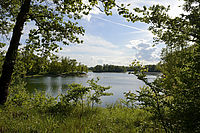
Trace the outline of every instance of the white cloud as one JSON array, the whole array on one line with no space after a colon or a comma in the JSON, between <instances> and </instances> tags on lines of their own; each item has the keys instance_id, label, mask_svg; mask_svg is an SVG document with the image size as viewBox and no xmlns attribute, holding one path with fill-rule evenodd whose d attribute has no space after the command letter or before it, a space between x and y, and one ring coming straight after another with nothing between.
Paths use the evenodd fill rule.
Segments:
<instances>
[{"instance_id":1,"label":"white cloud","mask_svg":"<svg viewBox=\"0 0 200 133\"><path fill-rule=\"evenodd\" d=\"M180 14L184 12L180 6L182 6L184 4L184 0L116 0L116 2L118 5L123 4L131 4L131 6L129 6L130 12L133 8L138 7L142 8L144 6L150 7L149 6L160 4L158 5L164 5L166 8L169 4L170 5L170 9L169 14L171 17L175 17L180 15ZM92 17L95 13L96 15L100 14L104 14L96 7L94 7L90 13L89 15L84 15L83 18L84 19L88 21L90 21ZM84 0L85 3L88 3L88 1ZM117 13L117 11L115 10L112 12Z\"/></svg>"},{"instance_id":2,"label":"white cloud","mask_svg":"<svg viewBox=\"0 0 200 133\"><path fill-rule=\"evenodd\" d=\"M115 1L120 4L125 3L125 4L129 4L130 2L131 6L129 7L130 11L132 8L146 6L151 6L156 4L163 5L167 7L169 4L171 8L170 8L171 10L169 11L169 15L173 17L177 16L182 13L183 13L182 7L178 7L184 4L184 0L122 0L124 1L120 0Z\"/></svg>"},{"instance_id":3,"label":"white cloud","mask_svg":"<svg viewBox=\"0 0 200 133\"><path fill-rule=\"evenodd\" d=\"M84 43L80 45L63 46L63 50L58 53L59 56L69 56L70 58L74 58L86 65L90 66L94 66L98 64L105 64L124 65L129 65L133 59L133 56L127 55L126 51L122 50L124 49L119 48L110 42L98 36L88 35L87 35L82 38L83 40L84 38Z\"/></svg>"},{"instance_id":4,"label":"white cloud","mask_svg":"<svg viewBox=\"0 0 200 133\"><path fill-rule=\"evenodd\" d=\"M101 46L111 48L117 48L117 46L106 40L98 36L95 36L87 34L88 35L82 36L84 37L80 38L84 40L84 44L86 45L95 46Z\"/></svg>"},{"instance_id":5,"label":"white cloud","mask_svg":"<svg viewBox=\"0 0 200 133\"><path fill-rule=\"evenodd\" d=\"M131 39L130 44L126 45L127 48L132 48L133 49L140 50L152 48L152 45L150 43L149 44L147 40L140 39L142 40L132 40Z\"/></svg>"},{"instance_id":6,"label":"white cloud","mask_svg":"<svg viewBox=\"0 0 200 133\"><path fill-rule=\"evenodd\" d=\"M84 43L80 45L79 44L70 46L65 46L61 52L63 54L68 54L66 53L74 54L85 55L89 55L93 56L96 55L100 56L119 55L124 54L120 51L118 51L117 46L116 46L110 42L98 36L89 35L89 34L81 38L82 39L84 40Z\"/></svg>"},{"instance_id":7,"label":"white cloud","mask_svg":"<svg viewBox=\"0 0 200 133\"><path fill-rule=\"evenodd\" d=\"M126 65L127 66L135 59L128 56L111 56L113 55L107 56L96 56L84 55L84 56L72 54L73 55L68 56L71 58L74 58L75 59L83 64L85 64L89 66L95 66L98 64L102 65L105 64L122 65Z\"/></svg>"},{"instance_id":8,"label":"white cloud","mask_svg":"<svg viewBox=\"0 0 200 133\"><path fill-rule=\"evenodd\" d=\"M81 45L65 46L64 46L62 51L58 53L61 56L69 56L70 58L74 58L78 61L89 66L94 66L98 64L107 64L122 65L126 65L128 66L134 59L138 59L139 60L145 64L154 64L158 62L159 61L160 53L161 48L157 47L152 47L152 43L149 42L151 41L143 40L131 40L129 45L128 43L125 48L112 47L115 46L111 42L107 41L100 37L91 35L87 35L83 38L85 38L85 43Z\"/></svg>"},{"instance_id":9,"label":"white cloud","mask_svg":"<svg viewBox=\"0 0 200 133\"><path fill-rule=\"evenodd\" d=\"M30 21L32 22L28 22L24 27L22 32L23 34L21 39L20 42L22 45L25 45L26 38L27 40L29 37L30 30L37 29L38 29L38 28L35 23L34 21Z\"/></svg>"},{"instance_id":10,"label":"white cloud","mask_svg":"<svg viewBox=\"0 0 200 133\"><path fill-rule=\"evenodd\" d=\"M162 48L163 47L157 47L159 46L152 47L152 43L151 41L143 40L132 40L131 39L130 44L126 45L126 47L135 51L136 53L135 55L137 59L145 63L146 64L152 64L157 63L160 59L160 52Z\"/></svg>"}]
</instances>

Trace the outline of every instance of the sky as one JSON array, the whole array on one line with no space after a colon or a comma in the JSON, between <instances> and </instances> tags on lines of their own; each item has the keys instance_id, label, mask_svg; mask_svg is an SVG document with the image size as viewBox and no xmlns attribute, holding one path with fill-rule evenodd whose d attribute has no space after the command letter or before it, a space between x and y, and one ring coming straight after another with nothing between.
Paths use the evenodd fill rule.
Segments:
<instances>
[{"instance_id":1,"label":"sky","mask_svg":"<svg viewBox=\"0 0 200 133\"><path fill-rule=\"evenodd\" d=\"M85 42L82 44L78 44L66 46L63 47L63 50L58 53L59 56L66 56L77 59L80 62L89 66L94 66L98 64L102 65L102 64L125 65L127 66L131 64L132 61L136 59L140 61L144 64L155 64L160 61L160 57L161 49L166 46L163 44L156 45L155 47L152 47L153 43L153 34L148 30L148 25L143 23L137 22L136 23L128 22L121 16L119 16L116 11L112 16L107 16L96 8L97 9L93 9L92 13L87 16L84 16L82 20L79 23L86 29L85 35L81 39ZM178 16L181 12L182 14L182 10L179 6L183 4L183 1L173 0L117 0L118 3L130 3L131 5L130 9L134 7L141 7L144 5L149 6L155 4L161 4L166 6L170 5L171 9L168 14L173 17Z\"/></svg>"},{"instance_id":2,"label":"sky","mask_svg":"<svg viewBox=\"0 0 200 133\"><path fill-rule=\"evenodd\" d=\"M116 11L114 11L112 16L107 16L103 13L97 8L94 8L89 15L85 16L79 21L79 25L83 26L85 30L85 35L80 37L84 42L83 44L73 44L66 46L62 46L63 50L56 54L59 56L69 57L78 61L90 67L98 64L102 65L104 64L123 65L127 66L130 65L132 61L136 59L140 61L144 64L155 64L160 61L160 57L161 49L166 46L163 44L156 45L155 47L152 47L153 43L153 34L148 30L148 25L144 23L138 22L134 23L126 21L123 17L118 15ZM116 2L120 4L123 3L127 4L129 3L131 4L130 9L134 7L150 6L154 4L161 4L166 6L171 5L171 9L168 14L173 17L177 16L184 11L179 6L183 4L183 1L175 0L116 0ZM27 27L27 25L24 32L29 32L31 26ZM28 36L24 35L22 39L23 41Z\"/></svg>"}]
</instances>

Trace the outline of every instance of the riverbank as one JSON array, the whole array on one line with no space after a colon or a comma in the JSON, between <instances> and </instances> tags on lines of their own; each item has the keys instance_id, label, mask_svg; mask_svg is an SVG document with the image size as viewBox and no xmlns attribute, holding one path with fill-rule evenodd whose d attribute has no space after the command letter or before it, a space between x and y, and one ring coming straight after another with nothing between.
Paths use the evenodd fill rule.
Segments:
<instances>
[{"instance_id":1,"label":"riverbank","mask_svg":"<svg viewBox=\"0 0 200 133\"><path fill-rule=\"evenodd\" d=\"M29 75L25 75L24 78L27 78L40 77L46 76L51 77L60 77L58 76L62 77L75 76L81 77L86 76L87 76L87 73L75 72L74 73L70 73L56 74L43 73L39 74Z\"/></svg>"},{"instance_id":2,"label":"riverbank","mask_svg":"<svg viewBox=\"0 0 200 133\"><path fill-rule=\"evenodd\" d=\"M153 132L162 132L162 130L158 124L154 123L153 119L152 114L144 109L135 106L131 104L120 96L121 99L118 103L113 97L109 96L115 102L108 104L104 107L98 107L103 105L93 106L94 101L89 94L83 92L87 89L81 85L75 85L71 92L71 96L67 96L66 93L59 95L58 97L50 96L47 97L46 92L39 90L32 93L28 93L26 87L20 86L16 86L11 92L7 101L6 106L0 106L0 132L43 132L76 133L84 133L92 132L90 133L101 132L122 133ZM133 75L112 73L108 74L108 73L103 75L101 74L95 76L100 75L104 77L104 81L108 81L108 77L113 80L118 74L118 78L114 82L116 86L122 85L123 87L122 92L118 93L123 95L123 92L126 91L124 87L127 82L124 83L124 85L118 81L123 81L120 79L128 80L127 76L134 80ZM94 82L92 82L90 90L98 91L98 89L102 87ZM54 77L47 77L48 81L46 80L49 83L53 83L51 79L54 79ZM60 77L56 78L58 82L65 81ZM43 81L40 77L38 81ZM37 83L35 79L33 84ZM111 92L115 93L115 91L110 90ZM90 77L94 77L94 75L90 75ZM135 83L130 80L130 83ZM88 99L82 99L83 97Z\"/></svg>"},{"instance_id":3,"label":"riverbank","mask_svg":"<svg viewBox=\"0 0 200 133\"><path fill-rule=\"evenodd\" d=\"M157 76L161 74L161 72L143 72L147 75L150 75ZM133 74L135 73L131 71L129 72L127 73L129 74Z\"/></svg>"},{"instance_id":4,"label":"riverbank","mask_svg":"<svg viewBox=\"0 0 200 133\"><path fill-rule=\"evenodd\" d=\"M91 71L94 73L128 73L126 72L120 72L108 71Z\"/></svg>"},{"instance_id":5,"label":"riverbank","mask_svg":"<svg viewBox=\"0 0 200 133\"><path fill-rule=\"evenodd\" d=\"M119 133L127 133L148 132L150 133L155 131L163 131L159 127L154 125L151 120L151 114L143 109L138 109L128 108L119 104L111 105L106 108L98 107L91 108L86 106L82 109L81 106L71 107L67 107L63 106L62 109L57 105L50 107L48 102L46 106L42 105L37 107L31 104L32 108L28 108L25 106L11 106L6 108L0 107L0 132L27 132L25 133L34 132L44 132L75 133L102 132L102 133L106 132Z\"/></svg>"}]
</instances>

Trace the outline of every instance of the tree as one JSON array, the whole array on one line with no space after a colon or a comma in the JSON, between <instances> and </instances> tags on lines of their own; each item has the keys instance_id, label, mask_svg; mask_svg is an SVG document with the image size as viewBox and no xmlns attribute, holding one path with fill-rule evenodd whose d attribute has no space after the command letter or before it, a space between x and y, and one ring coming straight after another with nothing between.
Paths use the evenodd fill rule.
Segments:
<instances>
[{"instance_id":1,"label":"tree","mask_svg":"<svg viewBox=\"0 0 200 133\"><path fill-rule=\"evenodd\" d=\"M80 0L63 0L55 0L51 1L45 0L8 0L6 1L0 1L0 34L7 36L12 31L12 36L2 69L2 74L0 80L0 104L4 104L6 101L8 93L8 90L16 61L17 53L24 26L25 25L30 22L34 22L34 23L37 28L30 30L29 37L26 41L27 43L26 50L33 50L42 55L50 55L51 51L57 51L59 47L56 42L61 42L64 44L74 43L78 43L83 42L78 39L77 35L81 34L83 35L84 31L83 27L77 26L76 20L81 18L81 14L87 15L92 8L92 7L97 5L99 1L95 0L89 1L89 4L85 4ZM112 0L107 1L100 1L103 3L105 12L108 16L110 14L109 9L113 8L116 3Z\"/></svg>"},{"instance_id":2,"label":"tree","mask_svg":"<svg viewBox=\"0 0 200 133\"><path fill-rule=\"evenodd\" d=\"M89 83L89 88L92 92L93 91L88 97L89 101L91 101L91 102L92 109L95 103L97 104L100 104L101 102L101 97L104 96L108 96L113 95L113 93L105 92L106 91L110 89L111 88L110 86L106 87L102 86L97 84L99 80L99 78L95 79L97 80L93 79L87 81L88 85Z\"/></svg>"},{"instance_id":3,"label":"tree","mask_svg":"<svg viewBox=\"0 0 200 133\"><path fill-rule=\"evenodd\" d=\"M126 67L122 66L118 66L110 65L106 64L105 66L105 63L102 67L102 65L97 65L94 67L89 68L94 72L126 72L127 71Z\"/></svg>"},{"instance_id":4,"label":"tree","mask_svg":"<svg viewBox=\"0 0 200 133\"><path fill-rule=\"evenodd\" d=\"M3 64L4 56L5 52L6 51L2 50L0 52L0 74L1 76L2 69L1 69ZM0 48L2 48L6 45L2 43L1 45L0 43Z\"/></svg>"},{"instance_id":5,"label":"tree","mask_svg":"<svg viewBox=\"0 0 200 133\"><path fill-rule=\"evenodd\" d=\"M183 8L188 14L183 14L178 17L172 18L168 16L167 12L169 9L162 6L156 5L153 6L148 9L147 8L141 9L137 9L145 15L139 18L141 21L152 24L149 28L156 36L155 39L155 43L163 42L166 44L166 48L164 48L161 55L162 59L159 66L162 73L162 76L158 78L153 82L149 83L143 72L146 71L144 67L133 62L140 70L135 70L135 74L143 81L147 84L147 87L142 88L138 93L137 96L133 95L133 100L140 101L139 105L142 105L146 109L152 112L155 121L160 123L165 131L166 132L200 132L200 122L198 118L200 117L200 106L199 108L200 100L200 56L200 2L196 0L185 0L185 5L184 3ZM130 96L132 94L127 94Z\"/></svg>"},{"instance_id":6,"label":"tree","mask_svg":"<svg viewBox=\"0 0 200 133\"><path fill-rule=\"evenodd\" d=\"M26 20L27 13L28 13L30 8L30 4L31 0L25 0L21 7L21 9L16 19L16 23L14 28L13 31L13 35L10 42L10 46L6 55L5 60L3 65L2 76L1 74L0 85L0 104L3 104L6 100L8 93L8 89L11 79L12 74L14 69L15 59L16 61L17 52L19 44L20 38L21 38L22 30L24 24ZM4 3L0 6L10 6L5 4L7 4L8 3ZM2 10L6 10L4 7L1 7L5 9ZM15 2L14 0L13 2Z\"/></svg>"},{"instance_id":7,"label":"tree","mask_svg":"<svg viewBox=\"0 0 200 133\"><path fill-rule=\"evenodd\" d=\"M111 9L116 6L118 13L129 20L134 21L138 20L138 16L128 10L126 7L131 5L129 4L125 4L117 5L115 0L89 0L85 3L81 0L50 0L52 1L44 0L8 0L6 1L0 1L0 34L4 35L7 37L10 32L12 32L12 36L9 48L6 55L0 80L0 104L4 104L7 98L8 93L8 89L16 61L17 51L20 44L22 33L24 26L30 22L34 22L34 24L37 28L30 30L29 37L26 41L27 44L26 47L27 50L34 51L42 56L50 56L52 51L58 51L59 47L58 42L67 45L71 43L82 43L77 36L81 34L82 36L84 33L83 27L79 26L76 20L81 18L82 14L88 15L93 7L97 7L107 15L112 15ZM134 11L138 12L137 7Z\"/></svg>"}]
</instances>

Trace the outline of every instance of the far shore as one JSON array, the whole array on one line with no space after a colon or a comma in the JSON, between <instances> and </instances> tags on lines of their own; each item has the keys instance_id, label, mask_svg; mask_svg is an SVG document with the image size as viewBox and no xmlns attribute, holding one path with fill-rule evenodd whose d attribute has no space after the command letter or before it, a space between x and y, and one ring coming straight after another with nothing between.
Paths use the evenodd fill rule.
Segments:
<instances>
[{"instance_id":1,"label":"far shore","mask_svg":"<svg viewBox=\"0 0 200 133\"><path fill-rule=\"evenodd\" d=\"M47 74L49 73L40 74L28 75L24 76L24 78L28 78L39 77L47 76L52 77L63 77L74 76L78 76L82 77L83 76L87 76L87 73L85 73L81 72L83 73L77 72L73 73L69 73L57 74Z\"/></svg>"},{"instance_id":2,"label":"far shore","mask_svg":"<svg viewBox=\"0 0 200 133\"><path fill-rule=\"evenodd\" d=\"M83 73L77 72L73 72L75 73L70 73L56 74L51 74L47 73L37 74L29 75L25 75L24 78L28 78L39 77L45 77L43 76L52 77L65 77L72 76L76 76L80 77L87 76L87 73L81 72ZM127 73L128 72L128 74L133 74L133 72L129 71L126 72L92 72L95 73ZM160 72L145 72L146 75L154 75L156 76L162 73Z\"/></svg>"},{"instance_id":3,"label":"far shore","mask_svg":"<svg viewBox=\"0 0 200 133\"><path fill-rule=\"evenodd\" d=\"M156 76L162 73L160 72L143 72L147 75L152 75ZM130 74L134 74L134 73L130 71L131 72L127 72Z\"/></svg>"}]
</instances>

